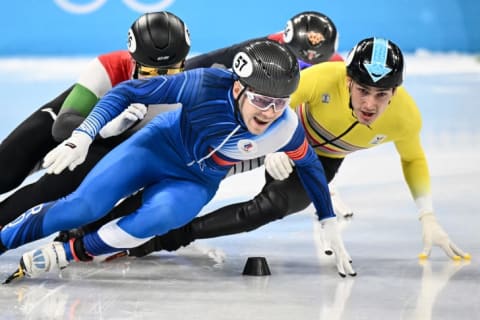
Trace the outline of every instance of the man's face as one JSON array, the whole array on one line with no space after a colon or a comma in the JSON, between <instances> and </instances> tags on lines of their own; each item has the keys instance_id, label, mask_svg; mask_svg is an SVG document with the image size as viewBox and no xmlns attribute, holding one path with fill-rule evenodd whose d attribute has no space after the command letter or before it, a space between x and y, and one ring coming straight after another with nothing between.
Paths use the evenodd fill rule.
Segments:
<instances>
[{"instance_id":1,"label":"man's face","mask_svg":"<svg viewBox=\"0 0 480 320\"><path fill-rule=\"evenodd\" d=\"M281 116L287 107L289 107L288 99L280 100L284 98L271 98L263 96L255 96L246 89L240 98L239 102L238 102L241 115L243 120L246 125L249 132L255 135L260 135L277 119ZM259 104L256 99L264 99L260 102L266 103L268 107L268 103L266 99L272 99L272 102L276 102L276 109L273 104L264 110L261 110L255 103ZM243 88L241 84L237 81L235 81L233 90L234 98L238 98L239 95ZM280 107L284 102L286 105Z\"/></svg>"},{"instance_id":2,"label":"man's face","mask_svg":"<svg viewBox=\"0 0 480 320\"><path fill-rule=\"evenodd\" d=\"M353 112L359 123L366 125L372 124L386 109L395 91L394 87L386 89L362 85L350 79L348 83L350 91L351 101Z\"/></svg>"}]
</instances>

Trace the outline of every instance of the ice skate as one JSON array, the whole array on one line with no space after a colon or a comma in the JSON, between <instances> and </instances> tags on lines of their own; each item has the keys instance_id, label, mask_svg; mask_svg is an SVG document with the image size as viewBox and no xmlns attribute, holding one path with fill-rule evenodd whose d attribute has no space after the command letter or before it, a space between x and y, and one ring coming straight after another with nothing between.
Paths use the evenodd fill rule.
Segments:
<instances>
[{"instance_id":1,"label":"ice skate","mask_svg":"<svg viewBox=\"0 0 480 320\"><path fill-rule=\"evenodd\" d=\"M18 269L5 280L4 284L11 282L13 280L25 277L34 278L44 273L55 270L60 270L66 267L68 264L62 242L53 242L28 252L23 255L20 260Z\"/></svg>"}]
</instances>

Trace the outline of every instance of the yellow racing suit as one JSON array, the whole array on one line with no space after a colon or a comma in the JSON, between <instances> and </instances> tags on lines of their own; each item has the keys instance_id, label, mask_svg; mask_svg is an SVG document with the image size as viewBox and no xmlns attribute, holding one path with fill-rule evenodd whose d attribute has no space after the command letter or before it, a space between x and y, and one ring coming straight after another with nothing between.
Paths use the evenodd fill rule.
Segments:
<instances>
[{"instance_id":1,"label":"yellow racing suit","mask_svg":"<svg viewBox=\"0 0 480 320\"><path fill-rule=\"evenodd\" d=\"M291 104L295 109L304 127L309 141L319 156L334 158L342 158L352 152L377 146L384 143L393 142L400 157L404 176L413 197L416 201L420 211L432 211L430 181L428 166L420 140L420 132L422 123L420 113L416 104L404 87L398 87L390 103L383 113L369 126L359 124L350 107L350 97L347 80L346 68L344 62L327 62L302 70L299 86L292 96Z\"/></svg>"}]
</instances>

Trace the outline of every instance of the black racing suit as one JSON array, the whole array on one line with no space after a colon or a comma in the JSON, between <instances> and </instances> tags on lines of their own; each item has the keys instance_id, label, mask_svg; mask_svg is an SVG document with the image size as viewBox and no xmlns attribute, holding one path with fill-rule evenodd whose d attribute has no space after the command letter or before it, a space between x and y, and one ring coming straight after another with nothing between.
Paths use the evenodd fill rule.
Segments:
<instances>
[{"instance_id":1,"label":"black racing suit","mask_svg":"<svg viewBox=\"0 0 480 320\"><path fill-rule=\"evenodd\" d=\"M0 165L5 169L0 178L0 187L3 192L7 192L21 184L28 175L37 167L47 153L55 147L63 140L65 134L70 134L73 129L81 123L82 117L73 116L71 121L67 121L62 131L58 129L56 137L52 133L54 118L48 110L57 116L73 85L54 99L41 107L21 123L0 145ZM80 184L88 173L104 155L132 134L127 131L121 135L106 139L97 139L90 147L86 160L73 171L65 170L59 175L44 174L36 181L20 188L0 202L0 228L15 219L24 212L38 204L55 200L67 195L75 190Z\"/></svg>"},{"instance_id":2,"label":"black racing suit","mask_svg":"<svg viewBox=\"0 0 480 320\"><path fill-rule=\"evenodd\" d=\"M0 194L10 191L19 186L48 152L59 143L52 138L51 129L55 119L52 114L57 115L65 99L70 92L72 88L68 88L56 98L42 106L33 113L11 132L0 144L0 167L3 171L0 176Z\"/></svg>"}]
</instances>

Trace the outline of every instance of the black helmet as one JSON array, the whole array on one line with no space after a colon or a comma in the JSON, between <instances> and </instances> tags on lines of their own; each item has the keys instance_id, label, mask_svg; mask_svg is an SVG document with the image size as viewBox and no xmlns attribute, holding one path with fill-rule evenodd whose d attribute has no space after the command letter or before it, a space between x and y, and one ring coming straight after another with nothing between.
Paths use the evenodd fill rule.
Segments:
<instances>
[{"instance_id":1,"label":"black helmet","mask_svg":"<svg viewBox=\"0 0 480 320\"><path fill-rule=\"evenodd\" d=\"M287 23L283 36L284 44L301 60L313 64L315 64L327 61L331 58L337 49L338 41L338 37L336 27L330 18L323 14L318 12L303 12L291 18Z\"/></svg>"},{"instance_id":2,"label":"black helmet","mask_svg":"<svg viewBox=\"0 0 480 320\"><path fill-rule=\"evenodd\" d=\"M157 12L147 13L139 17L132 25L128 33L128 49L134 60L143 65L151 67L164 67L176 64L185 60L190 48L190 40L188 28L182 20L170 12L163 11Z\"/></svg>"},{"instance_id":3,"label":"black helmet","mask_svg":"<svg viewBox=\"0 0 480 320\"><path fill-rule=\"evenodd\" d=\"M346 59L347 71L348 76L360 84L382 88L394 88L401 85L403 81L404 59L402 52L396 44L384 38L368 38L359 42L350 52Z\"/></svg>"},{"instance_id":4,"label":"black helmet","mask_svg":"<svg viewBox=\"0 0 480 320\"><path fill-rule=\"evenodd\" d=\"M249 87L254 91L261 94L272 97L286 97L292 94L297 88L300 76L298 63L292 52L277 42L269 40L260 40L247 43L234 57L232 67L234 72L245 87Z\"/></svg>"}]
</instances>

